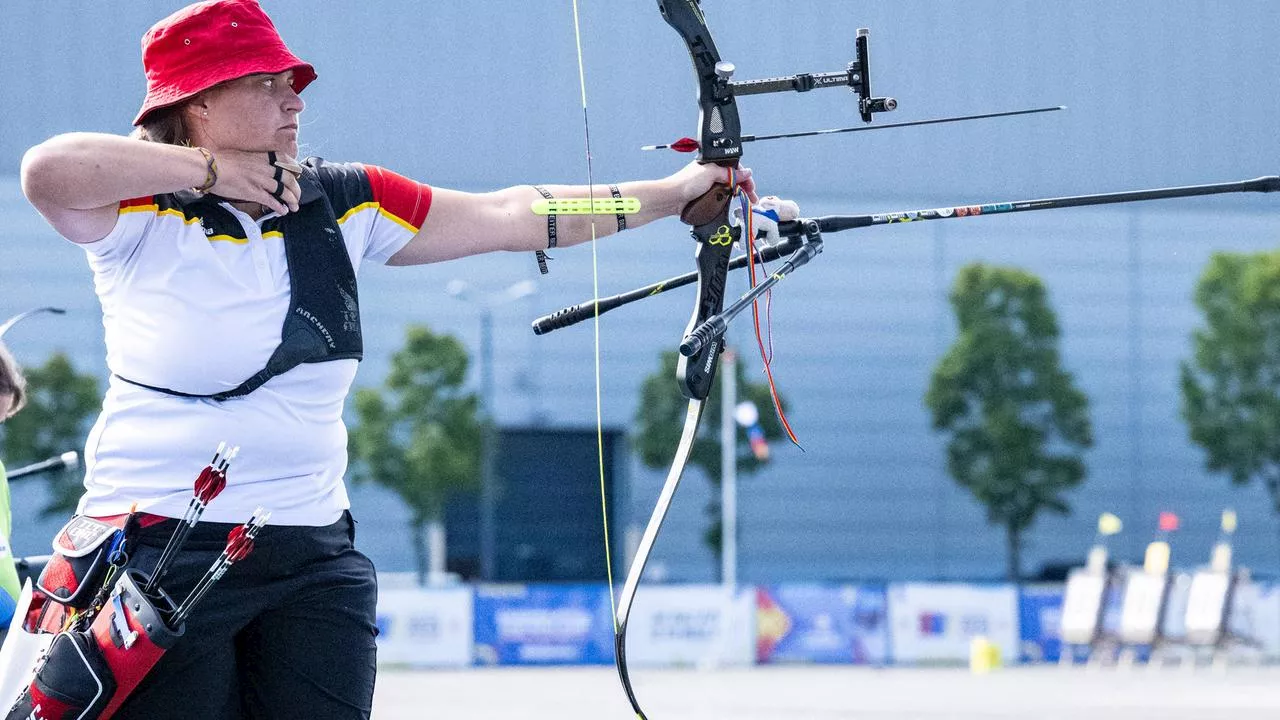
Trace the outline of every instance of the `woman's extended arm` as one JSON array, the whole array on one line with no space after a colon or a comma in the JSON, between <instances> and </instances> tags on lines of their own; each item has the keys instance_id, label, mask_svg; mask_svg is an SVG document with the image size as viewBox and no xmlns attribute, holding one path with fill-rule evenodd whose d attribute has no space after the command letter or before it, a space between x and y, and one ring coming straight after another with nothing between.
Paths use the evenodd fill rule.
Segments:
<instances>
[{"instance_id":1,"label":"woman's extended arm","mask_svg":"<svg viewBox=\"0 0 1280 720\"><path fill-rule=\"evenodd\" d=\"M488 193L466 193L434 187L431 209L419 232L387 262L392 265L412 265L436 262L493 251L528 251L545 249L548 243L546 218L532 213L531 204L543 197L532 186L522 185ZM691 164L664 179L618 183L617 188L622 196L638 198L642 207L638 213L625 216L627 228L633 228L663 217L678 214L687 203L703 194L716 183L726 181L728 172L723 166ZM557 218L556 247L572 246L592 239L592 215L561 215ZM588 186L547 185L543 188L557 199L588 197ZM614 214L594 215L596 238L617 232ZM755 201L753 180L749 169L737 170L737 180ZM594 198L611 198L608 185L595 185Z\"/></svg>"}]
</instances>

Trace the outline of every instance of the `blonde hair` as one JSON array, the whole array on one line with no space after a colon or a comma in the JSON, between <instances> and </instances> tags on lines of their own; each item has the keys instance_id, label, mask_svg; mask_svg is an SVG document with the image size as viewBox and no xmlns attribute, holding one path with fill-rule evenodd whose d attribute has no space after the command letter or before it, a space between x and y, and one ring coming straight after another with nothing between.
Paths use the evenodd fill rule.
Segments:
<instances>
[{"instance_id":1,"label":"blonde hair","mask_svg":"<svg viewBox=\"0 0 1280 720\"><path fill-rule=\"evenodd\" d=\"M131 137L141 140L165 144L180 145L190 145L190 136L184 116L184 105L178 105L159 109L149 114L147 118L132 132Z\"/></svg>"},{"instance_id":2,"label":"blonde hair","mask_svg":"<svg viewBox=\"0 0 1280 720\"><path fill-rule=\"evenodd\" d=\"M24 407L26 400L26 382L19 366L5 346L0 342L0 395L9 395L14 399L6 417L0 417L0 421L11 417Z\"/></svg>"}]
</instances>

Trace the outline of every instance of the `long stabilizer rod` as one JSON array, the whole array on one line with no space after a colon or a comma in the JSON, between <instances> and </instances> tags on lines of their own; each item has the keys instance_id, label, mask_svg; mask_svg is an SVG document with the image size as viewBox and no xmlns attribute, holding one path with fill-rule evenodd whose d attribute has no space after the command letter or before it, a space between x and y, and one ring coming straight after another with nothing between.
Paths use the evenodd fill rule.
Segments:
<instances>
[{"instance_id":1,"label":"long stabilizer rod","mask_svg":"<svg viewBox=\"0 0 1280 720\"><path fill-rule=\"evenodd\" d=\"M834 232L877 225L1053 209L1209 195L1252 192L1280 192L1280 176L1265 176L1243 181L1132 191L972 205L965 205L931 209L851 216L825 216L817 218L820 232ZM802 232L802 220L779 222L779 234L791 236Z\"/></svg>"},{"instance_id":2,"label":"long stabilizer rod","mask_svg":"<svg viewBox=\"0 0 1280 720\"><path fill-rule=\"evenodd\" d=\"M755 255L757 262L766 262L785 256L801 247L804 228L808 222L816 221L820 232L835 232L871 226L1042 210L1232 193L1280 191L1280 176L1264 176L1244 181L1029 200L850 216L838 215L822 216L811 220L801 219L779 223L779 234L785 237L780 243L760 249ZM532 324L534 333L540 335L583 321L630 303L696 282L697 272L690 272L596 301L585 301L536 319ZM738 269L748 265L749 255L743 254L731 260L729 269Z\"/></svg>"}]
</instances>

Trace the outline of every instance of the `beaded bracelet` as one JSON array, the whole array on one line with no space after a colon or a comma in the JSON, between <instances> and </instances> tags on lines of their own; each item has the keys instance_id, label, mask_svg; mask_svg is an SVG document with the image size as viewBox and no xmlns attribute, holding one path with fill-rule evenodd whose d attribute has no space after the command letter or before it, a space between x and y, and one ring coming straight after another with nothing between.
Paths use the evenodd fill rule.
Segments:
<instances>
[{"instance_id":1,"label":"beaded bracelet","mask_svg":"<svg viewBox=\"0 0 1280 720\"><path fill-rule=\"evenodd\" d=\"M211 152L203 147L198 146L194 148L199 151L203 156L206 162L206 177L204 182L201 186L192 188L193 191L203 194L217 184L218 180L218 172L215 159Z\"/></svg>"}]
</instances>

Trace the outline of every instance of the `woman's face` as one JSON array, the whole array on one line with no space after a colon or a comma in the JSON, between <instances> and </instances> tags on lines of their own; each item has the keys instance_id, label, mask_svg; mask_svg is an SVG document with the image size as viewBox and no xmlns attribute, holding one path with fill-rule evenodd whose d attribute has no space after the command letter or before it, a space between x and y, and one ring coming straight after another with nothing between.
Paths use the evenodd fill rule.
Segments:
<instances>
[{"instance_id":1,"label":"woman's face","mask_svg":"<svg viewBox=\"0 0 1280 720\"><path fill-rule=\"evenodd\" d=\"M196 124L201 132L201 143L216 148L228 148L253 152L277 151L296 158L298 151L298 116L306 105L292 87L293 75L292 70L275 74L254 74L226 82L210 90L196 104Z\"/></svg>"}]
</instances>

